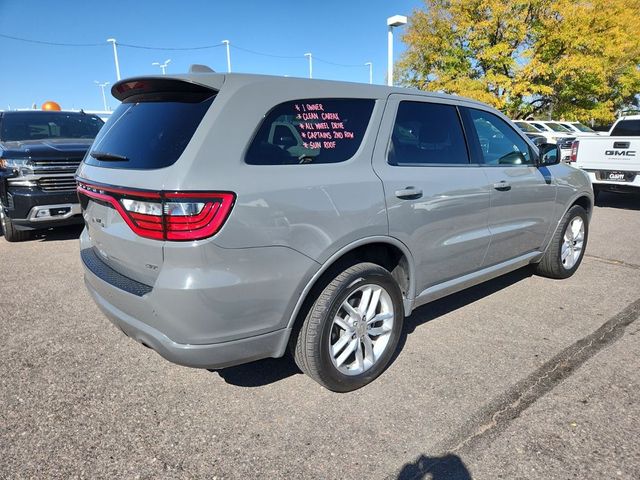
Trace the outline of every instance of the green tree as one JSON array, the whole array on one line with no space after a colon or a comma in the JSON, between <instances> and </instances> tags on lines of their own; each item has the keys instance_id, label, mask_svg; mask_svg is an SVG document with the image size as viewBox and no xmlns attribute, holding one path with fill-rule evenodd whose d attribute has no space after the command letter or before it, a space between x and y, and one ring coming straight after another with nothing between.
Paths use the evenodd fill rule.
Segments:
<instances>
[{"instance_id":1,"label":"green tree","mask_svg":"<svg viewBox=\"0 0 640 480\"><path fill-rule=\"evenodd\" d=\"M554 116L568 119L610 121L618 109L633 102L640 89L640 37L637 26L640 15L640 0L425 0L425 9L414 11L403 39L408 48L399 63L400 81L404 84L422 89L463 95L491 104L513 118L522 118L552 111Z\"/></svg>"}]
</instances>

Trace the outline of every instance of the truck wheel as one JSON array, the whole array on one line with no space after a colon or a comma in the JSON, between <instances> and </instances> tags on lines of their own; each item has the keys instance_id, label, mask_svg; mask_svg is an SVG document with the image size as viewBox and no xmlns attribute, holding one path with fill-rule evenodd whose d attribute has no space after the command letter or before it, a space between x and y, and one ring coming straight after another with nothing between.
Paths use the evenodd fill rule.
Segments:
<instances>
[{"instance_id":1,"label":"truck wheel","mask_svg":"<svg viewBox=\"0 0 640 480\"><path fill-rule=\"evenodd\" d=\"M578 268L582 260L587 245L588 235L588 218L585 210L580 205L574 205L567 211L553 237L542 259L536 266L536 273L550 278L561 279L570 277Z\"/></svg>"},{"instance_id":2,"label":"truck wheel","mask_svg":"<svg viewBox=\"0 0 640 480\"><path fill-rule=\"evenodd\" d=\"M296 338L292 338L295 362L301 370L323 386L335 392L348 392L359 388L369 383L379 376L389 364L396 349L402 328L404 310L401 291L397 283L386 269L371 263L360 263L344 270L331 281L316 298L305 319Z\"/></svg>"},{"instance_id":3,"label":"truck wheel","mask_svg":"<svg viewBox=\"0 0 640 480\"><path fill-rule=\"evenodd\" d=\"M0 204L0 221L5 239L9 242L18 242L28 240L31 236L31 231L25 231L17 230L13 224L10 218L5 215Z\"/></svg>"}]
</instances>

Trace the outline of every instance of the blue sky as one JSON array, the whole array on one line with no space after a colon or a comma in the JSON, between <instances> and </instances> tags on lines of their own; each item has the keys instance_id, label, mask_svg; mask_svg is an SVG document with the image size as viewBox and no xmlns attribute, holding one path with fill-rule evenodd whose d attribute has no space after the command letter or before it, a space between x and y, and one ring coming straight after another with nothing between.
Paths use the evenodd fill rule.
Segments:
<instances>
[{"instance_id":1,"label":"blue sky","mask_svg":"<svg viewBox=\"0 0 640 480\"><path fill-rule=\"evenodd\" d=\"M34 102L39 106L47 100L57 101L64 108L102 109L102 97L93 80L115 82L115 72L112 49L105 39L115 37L119 43L153 47L193 47L217 44L227 38L231 43L232 71L306 77L308 73L308 61L303 54L312 51L314 78L368 82L368 68L363 63L373 61L374 83L384 83L386 66L386 17L396 14L410 15L413 10L423 5L420 0L295 1L133 0L57 0L0 0L0 34L42 41L62 43L103 44L98 46L74 47L31 44L0 37L0 53L4 66L0 79L0 109L30 107ZM150 64L171 59L167 73L185 72L191 63L204 63L219 71L226 71L226 53L224 47L186 51L147 50L122 46L118 50L122 77L160 73L159 68ZM234 46L274 55L293 56L298 58L277 58L252 54ZM395 59L403 50L399 28L395 38ZM345 67L324 63L319 60L354 66Z\"/></svg>"}]
</instances>

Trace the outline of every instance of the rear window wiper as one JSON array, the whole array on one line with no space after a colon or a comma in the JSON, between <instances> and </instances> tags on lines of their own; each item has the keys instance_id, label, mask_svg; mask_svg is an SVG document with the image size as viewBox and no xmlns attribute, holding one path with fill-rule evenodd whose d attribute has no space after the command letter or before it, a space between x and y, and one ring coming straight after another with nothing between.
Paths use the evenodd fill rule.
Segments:
<instances>
[{"instance_id":1,"label":"rear window wiper","mask_svg":"<svg viewBox=\"0 0 640 480\"><path fill-rule=\"evenodd\" d=\"M90 152L90 156L98 160L103 161L120 161L124 162L129 161L129 158L125 156L109 153L107 152L93 151Z\"/></svg>"}]
</instances>

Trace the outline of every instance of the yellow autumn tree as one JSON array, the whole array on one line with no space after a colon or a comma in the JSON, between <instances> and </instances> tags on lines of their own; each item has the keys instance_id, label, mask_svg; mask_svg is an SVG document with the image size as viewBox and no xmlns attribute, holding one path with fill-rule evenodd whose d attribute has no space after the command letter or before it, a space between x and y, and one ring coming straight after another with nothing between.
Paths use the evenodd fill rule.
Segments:
<instances>
[{"instance_id":1,"label":"yellow autumn tree","mask_svg":"<svg viewBox=\"0 0 640 480\"><path fill-rule=\"evenodd\" d=\"M404 84L422 89L464 95L490 104L514 118L553 113L553 117L582 120L611 121L618 109L633 102L640 89L640 37L637 33L637 23L640 16L640 0L425 0L425 9L414 11L404 37L407 49L399 63L400 81Z\"/></svg>"}]
</instances>

